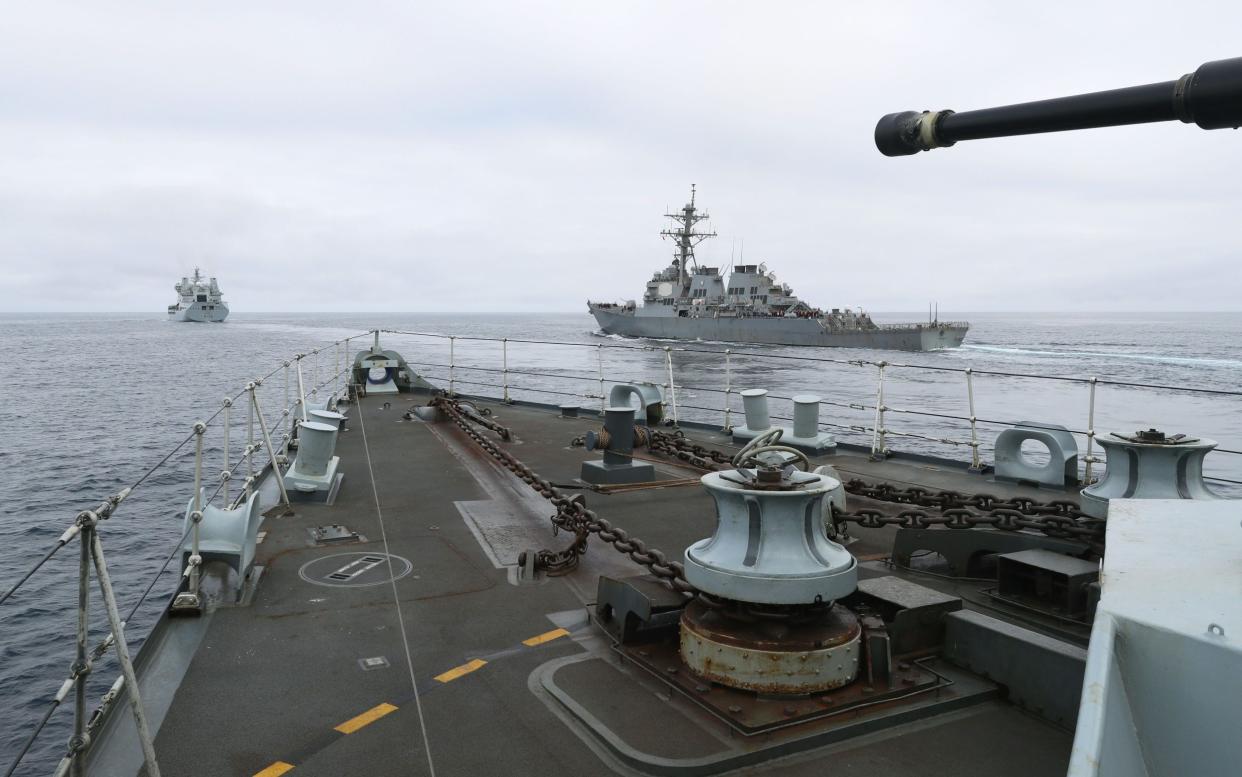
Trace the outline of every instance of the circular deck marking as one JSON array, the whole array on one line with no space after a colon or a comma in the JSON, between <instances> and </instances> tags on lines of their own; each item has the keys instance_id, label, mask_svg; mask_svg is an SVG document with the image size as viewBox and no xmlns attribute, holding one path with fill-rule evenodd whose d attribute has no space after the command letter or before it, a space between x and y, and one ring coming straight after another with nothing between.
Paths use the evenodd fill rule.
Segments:
<instances>
[{"instance_id":1,"label":"circular deck marking","mask_svg":"<svg viewBox=\"0 0 1242 777\"><path fill-rule=\"evenodd\" d=\"M348 552L324 556L308 562L299 568L299 575L303 580L318 585L337 587L367 587L387 583L391 580L398 580L410 574L413 567L412 562L403 557L376 552ZM389 575L389 559L391 559L392 576Z\"/></svg>"}]
</instances>

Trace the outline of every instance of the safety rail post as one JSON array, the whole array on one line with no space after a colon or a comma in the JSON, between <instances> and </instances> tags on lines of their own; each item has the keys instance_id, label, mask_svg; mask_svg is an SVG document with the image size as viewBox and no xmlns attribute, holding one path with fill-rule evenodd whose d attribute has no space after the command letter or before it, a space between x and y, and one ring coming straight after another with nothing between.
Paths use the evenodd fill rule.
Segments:
<instances>
[{"instance_id":1,"label":"safety rail post","mask_svg":"<svg viewBox=\"0 0 1242 777\"><path fill-rule=\"evenodd\" d=\"M249 393L254 412L257 417L264 444L268 450L270 459L279 489L282 501L288 510L292 510L291 503L285 486L284 479L275 451L272 447L271 441L257 396L256 389L259 382L255 381L247 384L246 389Z\"/></svg>"},{"instance_id":2,"label":"safety rail post","mask_svg":"<svg viewBox=\"0 0 1242 777\"><path fill-rule=\"evenodd\" d=\"M195 423L194 430L196 441L194 476L194 488L193 509L190 516L192 524L191 537L191 553L189 561L189 583L188 590L196 599L199 594L200 573L199 566L201 562L200 547L200 525L203 517L202 486L202 465L203 439L206 429L206 424L201 421Z\"/></svg>"},{"instance_id":3,"label":"safety rail post","mask_svg":"<svg viewBox=\"0 0 1242 777\"><path fill-rule=\"evenodd\" d=\"M731 377L731 358L732 350L727 348L725 352L726 360L726 385L724 393L724 423L722 431L729 434L732 431L731 420L730 395L732 390Z\"/></svg>"},{"instance_id":4,"label":"safety rail post","mask_svg":"<svg viewBox=\"0 0 1242 777\"><path fill-rule=\"evenodd\" d=\"M222 495L225 508L229 507L229 483L231 476L229 463L230 457L230 410L232 403L232 399L226 397L223 401L222 421L223 427L223 467L220 474Z\"/></svg>"},{"instance_id":5,"label":"safety rail post","mask_svg":"<svg viewBox=\"0 0 1242 777\"><path fill-rule=\"evenodd\" d=\"M344 380L344 389L346 397L348 398L353 379L353 372L350 359L350 346L352 337L347 337L344 342L343 363L343 370L345 371Z\"/></svg>"},{"instance_id":6,"label":"safety rail post","mask_svg":"<svg viewBox=\"0 0 1242 777\"><path fill-rule=\"evenodd\" d=\"M671 357L671 347L665 345L666 366L668 377L669 393L673 417L673 425L678 426L679 422L675 383Z\"/></svg>"},{"instance_id":7,"label":"safety rail post","mask_svg":"<svg viewBox=\"0 0 1242 777\"><path fill-rule=\"evenodd\" d=\"M318 388L319 356L320 349L318 348L312 351L314 358L312 365L312 382L311 396L317 396Z\"/></svg>"},{"instance_id":8,"label":"safety rail post","mask_svg":"<svg viewBox=\"0 0 1242 777\"><path fill-rule=\"evenodd\" d=\"M1084 485L1090 485L1094 482L1093 477L1093 465L1096 460L1093 453L1093 446L1095 434L1094 424L1096 393L1098 378L1093 375L1089 380L1089 403L1088 420L1086 433L1087 441L1087 449L1084 461L1085 468L1084 477Z\"/></svg>"},{"instance_id":9,"label":"safety rail post","mask_svg":"<svg viewBox=\"0 0 1242 777\"><path fill-rule=\"evenodd\" d=\"M508 338L502 338L502 372L503 394L502 401L507 404L512 403L509 392L508 373L507 346Z\"/></svg>"},{"instance_id":10,"label":"safety rail post","mask_svg":"<svg viewBox=\"0 0 1242 777\"><path fill-rule=\"evenodd\" d=\"M604 380L602 353L603 348L603 344L597 344L597 362L599 390L600 406L601 418L606 410L606 403L604 387L605 379Z\"/></svg>"},{"instance_id":11,"label":"safety rail post","mask_svg":"<svg viewBox=\"0 0 1242 777\"><path fill-rule=\"evenodd\" d=\"M885 361L881 361L876 364L878 368L878 383L871 455L871 460L878 460L886 458L885 442L884 413L886 409L884 405L884 391L885 369L889 364Z\"/></svg>"},{"instance_id":12,"label":"safety rail post","mask_svg":"<svg viewBox=\"0 0 1242 777\"><path fill-rule=\"evenodd\" d=\"M964 371L968 396L968 408L971 438L970 444L972 459L971 470L977 472L982 469L979 451L979 444L977 434L977 421L973 389L973 368L968 367Z\"/></svg>"},{"instance_id":13,"label":"safety rail post","mask_svg":"<svg viewBox=\"0 0 1242 777\"><path fill-rule=\"evenodd\" d=\"M254 403L247 403L248 408L247 429L247 448L246 452L247 466L247 475L245 483L245 490L246 498L249 499L253 493L254 476L253 461L253 455L255 451L254 420Z\"/></svg>"},{"instance_id":14,"label":"safety rail post","mask_svg":"<svg viewBox=\"0 0 1242 777\"><path fill-rule=\"evenodd\" d=\"M455 344L456 336L449 336L450 346L449 382L449 396L455 396Z\"/></svg>"},{"instance_id":15,"label":"safety rail post","mask_svg":"<svg viewBox=\"0 0 1242 777\"><path fill-rule=\"evenodd\" d=\"M284 374L284 406L287 411L283 414L286 418L286 433L292 435L292 424L293 420L289 415L287 410L290 406L290 369L291 363L288 359L283 362Z\"/></svg>"},{"instance_id":16,"label":"safety rail post","mask_svg":"<svg viewBox=\"0 0 1242 777\"><path fill-rule=\"evenodd\" d=\"M75 682L75 713L73 733L68 745L71 773L76 777L86 774L80 754L88 745L85 734L87 721L86 702L86 681L92 669L87 653L89 622L89 604L91 549L94 527L94 517L89 513L83 513L78 518L80 545L78 606L78 617L76 639L76 658L71 672Z\"/></svg>"},{"instance_id":17,"label":"safety rail post","mask_svg":"<svg viewBox=\"0 0 1242 777\"><path fill-rule=\"evenodd\" d=\"M298 392L298 396L296 401L299 408L302 423L308 423L308 416L306 408L306 394L304 386L303 375L301 363L304 354L298 354L296 357L296 372Z\"/></svg>"},{"instance_id":18,"label":"safety rail post","mask_svg":"<svg viewBox=\"0 0 1242 777\"><path fill-rule=\"evenodd\" d=\"M102 596L113 637L118 659L122 669L144 759L149 777L160 777L160 772L156 759L151 732L147 722L136 675L130 656L124 632L125 623L121 620L104 557L102 545L97 531L91 531L92 541L91 551Z\"/></svg>"}]
</instances>

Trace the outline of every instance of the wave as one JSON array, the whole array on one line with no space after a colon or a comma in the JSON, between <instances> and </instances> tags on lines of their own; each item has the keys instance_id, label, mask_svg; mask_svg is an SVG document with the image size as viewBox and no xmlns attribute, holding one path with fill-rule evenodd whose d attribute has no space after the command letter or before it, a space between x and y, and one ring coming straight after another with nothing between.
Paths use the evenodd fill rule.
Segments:
<instances>
[{"instance_id":1,"label":"wave","mask_svg":"<svg viewBox=\"0 0 1242 777\"><path fill-rule=\"evenodd\" d=\"M1107 358L1167 364L1232 368L1242 368L1242 360L1198 357L1181 357L1152 354L1139 354L1102 351L1052 351L971 344L962 344L961 349L966 350L1022 355L1079 358Z\"/></svg>"}]
</instances>

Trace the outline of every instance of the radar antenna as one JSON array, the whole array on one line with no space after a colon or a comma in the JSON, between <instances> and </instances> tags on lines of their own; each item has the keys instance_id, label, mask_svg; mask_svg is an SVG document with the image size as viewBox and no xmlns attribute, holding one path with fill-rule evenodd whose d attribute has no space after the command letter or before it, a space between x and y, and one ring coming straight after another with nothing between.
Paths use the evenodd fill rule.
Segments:
<instances>
[{"instance_id":1,"label":"radar antenna","mask_svg":"<svg viewBox=\"0 0 1242 777\"><path fill-rule=\"evenodd\" d=\"M673 237L678 245L673 260L678 266L682 295L689 284L687 269L689 262L694 261L697 268L693 249L706 238L718 236L716 232L703 232L695 231L695 225L709 218L709 214L698 212L695 205L696 193L696 185L692 184L690 202L683 207L680 212L664 214L668 218L673 219L677 224L676 228L661 230L661 237Z\"/></svg>"}]
</instances>

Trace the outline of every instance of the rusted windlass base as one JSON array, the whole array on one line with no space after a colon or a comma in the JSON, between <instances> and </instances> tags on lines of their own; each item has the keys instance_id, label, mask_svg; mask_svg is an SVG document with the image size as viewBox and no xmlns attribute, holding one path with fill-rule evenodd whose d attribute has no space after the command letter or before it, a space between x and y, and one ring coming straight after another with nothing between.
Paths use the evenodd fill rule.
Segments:
<instances>
[{"instance_id":1,"label":"rusted windlass base","mask_svg":"<svg viewBox=\"0 0 1242 777\"><path fill-rule=\"evenodd\" d=\"M686 606L680 621L680 654L685 665L699 677L731 687L763 693L786 694L812 693L841 687L853 681L859 670L861 629L855 614L840 606L825 607L773 617L752 611L744 613L725 607L710 607L697 599Z\"/></svg>"},{"instance_id":2,"label":"rusted windlass base","mask_svg":"<svg viewBox=\"0 0 1242 777\"><path fill-rule=\"evenodd\" d=\"M656 643L613 646L622 656L650 673L673 690L707 711L741 735L751 736L813 721L846 716L845 720L854 720L864 710L899 710L907 699L947 687L952 684L918 662L902 662L895 664L892 674L887 680L868 685L864 678L836 690L811 694L789 695L762 694L732 688L694 676L682 663L676 641L670 640Z\"/></svg>"}]
</instances>

